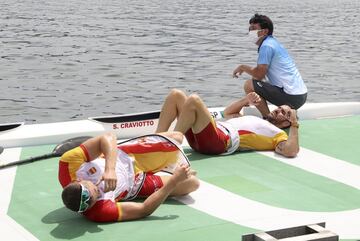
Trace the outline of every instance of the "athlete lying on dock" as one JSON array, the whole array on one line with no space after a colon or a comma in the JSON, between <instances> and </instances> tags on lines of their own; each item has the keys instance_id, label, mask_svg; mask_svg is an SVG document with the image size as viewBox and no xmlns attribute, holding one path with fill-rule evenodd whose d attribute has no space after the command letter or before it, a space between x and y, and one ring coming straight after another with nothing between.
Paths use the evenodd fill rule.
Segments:
<instances>
[{"instance_id":1,"label":"athlete lying on dock","mask_svg":"<svg viewBox=\"0 0 360 241\"><path fill-rule=\"evenodd\" d=\"M166 98L161 111L159 122L156 132L163 132L168 130L172 122L177 118L177 122L174 130L184 134L190 146L196 151L205 154L230 154L236 151L247 150L273 150L279 154L288 157L295 157L299 151L298 134L298 124L295 110L285 105L281 106L268 114L267 120L254 116L241 116L240 112L243 107L252 104L256 104L260 98L255 92L249 93L246 97L231 104L225 109L224 114L228 119L224 121L215 121L212 117L206 106L199 96L195 94L188 96L180 90L173 89ZM290 126L289 135L280 128L285 128Z\"/></svg>"},{"instance_id":2,"label":"athlete lying on dock","mask_svg":"<svg viewBox=\"0 0 360 241\"><path fill-rule=\"evenodd\" d=\"M178 132L169 132L162 135L151 135L132 139L117 146L115 134L110 133L89 139L79 146L63 154L59 163L59 180L63 188L62 198L66 207L85 216L91 220L99 222L121 221L139 219L147 216L154 212L165 199L169 196L185 195L196 190L199 186L199 182L190 169L188 160L175 142L182 142L183 135ZM165 169L169 171L169 167L173 167L172 171L173 175L160 176L153 174ZM128 201L138 197L146 198L144 202L134 202Z\"/></svg>"}]
</instances>

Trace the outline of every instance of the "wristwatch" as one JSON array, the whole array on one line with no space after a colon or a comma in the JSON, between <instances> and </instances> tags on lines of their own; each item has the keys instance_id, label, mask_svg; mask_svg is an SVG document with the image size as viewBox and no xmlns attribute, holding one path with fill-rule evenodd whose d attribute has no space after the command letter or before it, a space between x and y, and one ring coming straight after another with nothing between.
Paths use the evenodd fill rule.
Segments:
<instances>
[{"instance_id":1,"label":"wristwatch","mask_svg":"<svg viewBox=\"0 0 360 241\"><path fill-rule=\"evenodd\" d=\"M291 123L290 127L291 126L297 128L299 128L299 126L298 122L294 123Z\"/></svg>"}]
</instances>

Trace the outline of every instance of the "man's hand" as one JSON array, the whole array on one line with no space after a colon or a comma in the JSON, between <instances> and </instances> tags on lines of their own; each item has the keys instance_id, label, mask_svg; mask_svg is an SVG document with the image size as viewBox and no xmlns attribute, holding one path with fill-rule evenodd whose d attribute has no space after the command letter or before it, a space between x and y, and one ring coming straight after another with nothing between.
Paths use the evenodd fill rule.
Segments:
<instances>
[{"instance_id":1,"label":"man's hand","mask_svg":"<svg viewBox=\"0 0 360 241\"><path fill-rule=\"evenodd\" d=\"M261 98L258 94L254 92L250 92L246 97L248 102L249 102L249 105L253 105L256 106L261 102Z\"/></svg>"},{"instance_id":2,"label":"man's hand","mask_svg":"<svg viewBox=\"0 0 360 241\"><path fill-rule=\"evenodd\" d=\"M293 109L291 109L290 116L289 115L289 120L291 123L292 124L297 124L298 119L297 118L297 111Z\"/></svg>"},{"instance_id":3,"label":"man's hand","mask_svg":"<svg viewBox=\"0 0 360 241\"><path fill-rule=\"evenodd\" d=\"M177 183L181 182L185 180L192 175L192 172L189 166L185 164L181 164L183 165L178 166L175 170L172 177L176 183Z\"/></svg>"},{"instance_id":4,"label":"man's hand","mask_svg":"<svg viewBox=\"0 0 360 241\"><path fill-rule=\"evenodd\" d=\"M116 174L114 170L108 170L110 171L105 171L102 177L98 182L97 185L102 181L104 181L104 191L105 193L111 191L115 190L117 182L117 178Z\"/></svg>"},{"instance_id":5,"label":"man's hand","mask_svg":"<svg viewBox=\"0 0 360 241\"><path fill-rule=\"evenodd\" d=\"M243 65L239 65L233 72L233 77L236 78L237 78L244 72Z\"/></svg>"},{"instance_id":6,"label":"man's hand","mask_svg":"<svg viewBox=\"0 0 360 241\"><path fill-rule=\"evenodd\" d=\"M286 157L295 157L298 153L300 149L299 150L298 132L297 130L298 126L297 119L296 110L290 108L289 106L284 105L282 106L281 107L281 112L283 116L286 120L284 121L289 122L290 122L290 125L294 128L290 128L289 135L287 140L281 142L276 146L275 151L276 152Z\"/></svg>"},{"instance_id":7,"label":"man's hand","mask_svg":"<svg viewBox=\"0 0 360 241\"><path fill-rule=\"evenodd\" d=\"M285 112L285 114L284 114L287 120L292 124L297 124L297 111L294 109L292 109L288 106L282 106L282 107Z\"/></svg>"}]
</instances>

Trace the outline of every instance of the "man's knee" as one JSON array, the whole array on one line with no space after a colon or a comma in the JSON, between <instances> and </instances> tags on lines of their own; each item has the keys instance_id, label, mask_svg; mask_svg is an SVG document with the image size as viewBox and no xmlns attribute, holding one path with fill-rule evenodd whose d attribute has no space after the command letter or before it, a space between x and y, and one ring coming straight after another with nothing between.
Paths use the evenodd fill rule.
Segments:
<instances>
[{"instance_id":1,"label":"man's knee","mask_svg":"<svg viewBox=\"0 0 360 241\"><path fill-rule=\"evenodd\" d=\"M172 89L169 93L168 97L169 96L176 98L181 96L185 96L185 93L182 91L178 89Z\"/></svg>"},{"instance_id":2,"label":"man's knee","mask_svg":"<svg viewBox=\"0 0 360 241\"><path fill-rule=\"evenodd\" d=\"M244 86L244 90L246 94L251 93L249 92L254 92L255 90L254 91L253 81L254 80L250 79L246 81L245 80Z\"/></svg>"},{"instance_id":3,"label":"man's knee","mask_svg":"<svg viewBox=\"0 0 360 241\"><path fill-rule=\"evenodd\" d=\"M195 107L195 108L199 107L202 103L202 101L200 97L196 94L192 94L187 98L186 103L186 104L188 108L191 107Z\"/></svg>"},{"instance_id":4,"label":"man's knee","mask_svg":"<svg viewBox=\"0 0 360 241\"><path fill-rule=\"evenodd\" d=\"M178 105L180 104L181 105L184 103L187 97L185 93L181 90L177 89L172 89L169 93L167 97L166 98L165 102L170 103L172 103Z\"/></svg>"},{"instance_id":5,"label":"man's knee","mask_svg":"<svg viewBox=\"0 0 360 241\"><path fill-rule=\"evenodd\" d=\"M178 195L186 195L197 190L200 186L200 182L198 178L195 176L191 175L190 177L181 183L181 187L180 188L179 193L176 194Z\"/></svg>"},{"instance_id":6,"label":"man's knee","mask_svg":"<svg viewBox=\"0 0 360 241\"><path fill-rule=\"evenodd\" d=\"M189 193L195 191L200 187L200 183L199 179L195 176L192 175L190 178L191 180L191 186L189 191L188 191Z\"/></svg>"}]
</instances>

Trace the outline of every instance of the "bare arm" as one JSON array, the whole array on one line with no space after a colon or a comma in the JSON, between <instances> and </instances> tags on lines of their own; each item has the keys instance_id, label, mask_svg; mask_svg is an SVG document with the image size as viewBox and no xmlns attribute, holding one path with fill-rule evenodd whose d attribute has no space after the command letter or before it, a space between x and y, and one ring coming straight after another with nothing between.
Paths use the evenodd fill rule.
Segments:
<instances>
[{"instance_id":1,"label":"bare arm","mask_svg":"<svg viewBox=\"0 0 360 241\"><path fill-rule=\"evenodd\" d=\"M111 133L106 133L106 134L92 138L83 143L87 150L89 155L90 161L95 159L104 153L105 161L105 171L102 178L105 182L105 192L113 190L116 188L117 176L116 178L115 168L117 157L117 149L116 138L115 134Z\"/></svg>"},{"instance_id":2,"label":"bare arm","mask_svg":"<svg viewBox=\"0 0 360 241\"><path fill-rule=\"evenodd\" d=\"M233 72L233 77L237 77L236 78L242 74L244 72L250 75L255 79L257 80L261 80L265 78L266 72L267 74L268 65L262 64L260 65L255 66L257 67L253 67L246 65L239 65Z\"/></svg>"},{"instance_id":3,"label":"bare arm","mask_svg":"<svg viewBox=\"0 0 360 241\"><path fill-rule=\"evenodd\" d=\"M241 116L240 111L241 113L242 108L249 105L257 105L261 100L260 96L255 93L256 92L251 92L245 97L239 100L233 102L225 108L224 113L224 117L227 119L233 118Z\"/></svg>"},{"instance_id":4,"label":"bare arm","mask_svg":"<svg viewBox=\"0 0 360 241\"><path fill-rule=\"evenodd\" d=\"M290 116L289 120L291 124L289 132L289 135L288 140L279 143L276 147L275 152L276 152L286 157L295 157L299 151L298 130L298 124L296 116L296 111L292 109L289 114Z\"/></svg>"},{"instance_id":5,"label":"bare arm","mask_svg":"<svg viewBox=\"0 0 360 241\"><path fill-rule=\"evenodd\" d=\"M131 220L138 219L145 217L153 213L165 200L171 193L175 188L177 184L187 179L191 175L191 171L189 166L182 165L177 168L174 173L166 184L161 188L157 191L150 195L143 203L131 202L125 202L121 204L122 210L122 217L121 221Z\"/></svg>"}]
</instances>

